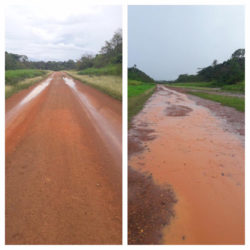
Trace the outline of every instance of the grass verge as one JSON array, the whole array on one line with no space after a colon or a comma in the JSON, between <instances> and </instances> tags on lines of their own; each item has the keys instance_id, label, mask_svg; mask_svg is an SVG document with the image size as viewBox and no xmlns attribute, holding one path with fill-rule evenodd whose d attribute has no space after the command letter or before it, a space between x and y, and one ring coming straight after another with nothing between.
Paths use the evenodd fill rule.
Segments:
<instances>
[{"instance_id":1,"label":"grass verge","mask_svg":"<svg viewBox=\"0 0 250 250\"><path fill-rule=\"evenodd\" d=\"M34 78L40 76L46 75L48 71L44 70L30 69L20 69L16 70L6 70L5 73L5 85L12 85L16 84L21 81L28 78Z\"/></svg>"},{"instance_id":2,"label":"grass verge","mask_svg":"<svg viewBox=\"0 0 250 250\"><path fill-rule=\"evenodd\" d=\"M144 104L153 93L154 93L156 86L155 84L143 84L139 85L128 85L128 122L130 123L134 115L135 115L143 108Z\"/></svg>"},{"instance_id":3,"label":"grass verge","mask_svg":"<svg viewBox=\"0 0 250 250\"><path fill-rule=\"evenodd\" d=\"M226 91L234 92L245 93L245 81L243 81L236 84L230 85L224 85L221 89L221 90Z\"/></svg>"},{"instance_id":4,"label":"grass verge","mask_svg":"<svg viewBox=\"0 0 250 250\"><path fill-rule=\"evenodd\" d=\"M5 85L5 99L9 98L10 97L14 94L18 92L23 89L25 89L29 87L34 84L38 83L38 82L43 80L43 79L47 78L47 77L51 72L52 71L47 71L46 73L41 76L34 77L32 78L28 78L24 80L20 81L15 84L8 85Z\"/></svg>"},{"instance_id":5,"label":"grass verge","mask_svg":"<svg viewBox=\"0 0 250 250\"><path fill-rule=\"evenodd\" d=\"M190 82L185 83L179 83L167 84L167 86L178 87L194 87L209 88L215 87L214 83L212 82Z\"/></svg>"},{"instance_id":6,"label":"grass verge","mask_svg":"<svg viewBox=\"0 0 250 250\"><path fill-rule=\"evenodd\" d=\"M122 78L121 76L107 75L102 75L98 76L92 75L79 75L78 72L74 71L66 71L70 76L80 81L85 84L89 85L101 91L118 100L122 101Z\"/></svg>"},{"instance_id":7,"label":"grass verge","mask_svg":"<svg viewBox=\"0 0 250 250\"><path fill-rule=\"evenodd\" d=\"M217 102L221 103L222 105L232 107L239 111L244 112L245 110L245 100L244 98L225 96L221 95L211 94L200 92L188 92L188 94L191 94L202 98L211 100Z\"/></svg>"},{"instance_id":8,"label":"grass verge","mask_svg":"<svg viewBox=\"0 0 250 250\"><path fill-rule=\"evenodd\" d=\"M98 75L96 76L103 75L114 75L121 76L122 74L122 65L120 64L111 65L113 64L100 68L88 68L84 70L78 72L79 75Z\"/></svg>"}]
</instances>

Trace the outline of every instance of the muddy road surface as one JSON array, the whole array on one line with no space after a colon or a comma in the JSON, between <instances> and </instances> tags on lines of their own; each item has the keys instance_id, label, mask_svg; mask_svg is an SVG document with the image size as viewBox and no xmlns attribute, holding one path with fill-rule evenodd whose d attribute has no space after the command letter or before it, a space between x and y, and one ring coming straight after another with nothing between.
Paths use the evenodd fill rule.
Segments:
<instances>
[{"instance_id":1,"label":"muddy road surface","mask_svg":"<svg viewBox=\"0 0 250 250\"><path fill-rule=\"evenodd\" d=\"M121 244L122 238L122 192L121 145L122 108L121 103L98 91L71 78L64 73L58 72L53 74L44 81L9 98L6 102L6 244Z\"/></svg>"},{"instance_id":2,"label":"muddy road surface","mask_svg":"<svg viewBox=\"0 0 250 250\"><path fill-rule=\"evenodd\" d=\"M129 165L131 169L128 174L129 178L129 233L128 237L130 244L244 244L244 144L244 114L216 103L187 95L167 88L163 86L158 86L156 91L148 101L142 111L133 119L129 135ZM133 181L139 173L141 176L137 186ZM135 191L141 188L145 189L135 195ZM148 185L148 178L154 180ZM144 213L144 220L139 217ZM155 195L150 195L153 191Z\"/></svg>"}]
</instances>

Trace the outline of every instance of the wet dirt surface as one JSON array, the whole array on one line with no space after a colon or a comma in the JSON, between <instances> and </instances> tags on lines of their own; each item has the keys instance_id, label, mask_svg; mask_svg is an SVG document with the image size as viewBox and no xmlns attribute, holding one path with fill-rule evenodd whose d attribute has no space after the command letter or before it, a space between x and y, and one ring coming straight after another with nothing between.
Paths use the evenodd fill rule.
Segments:
<instances>
[{"instance_id":1,"label":"wet dirt surface","mask_svg":"<svg viewBox=\"0 0 250 250\"><path fill-rule=\"evenodd\" d=\"M239 112L233 108L221 105L220 103L215 102L192 95L188 95L189 99L193 100L198 105L204 106L205 107L209 109L213 114L219 118L224 120L226 124L230 125L228 126L227 126L226 130L228 130L233 133L243 136L245 135L245 113L241 112ZM172 87L168 89L170 89L174 90L180 93L186 93L186 90ZM244 142L244 137L243 140Z\"/></svg>"},{"instance_id":2,"label":"wet dirt surface","mask_svg":"<svg viewBox=\"0 0 250 250\"><path fill-rule=\"evenodd\" d=\"M210 108L200 104L198 99L195 100L184 94L166 88L162 86L158 86L156 91L146 104L143 110L133 119L131 128L129 132L129 164L132 169L140 173L152 174L152 181L159 187L170 185L178 202L173 205L174 215L160 232L163 237L152 239L152 242L144 242L148 244L157 242L161 244L244 244L244 136L234 122L229 122L225 116L221 116L224 107L216 114ZM141 135L137 128L141 128L146 124L146 129L152 130L155 137L153 140L139 140ZM176 109L176 106L183 106L188 108L189 112L181 114L178 110L178 116L166 116L166 109ZM136 148L135 144L140 144L140 149L134 152L130 149ZM240 124L241 128L244 128L244 124ZM236 115L241 116L240 111ZM228 109L224 109L226 114ZM133 220L129 222L133 224Z\"/></svg>"},{"instance_id":3,"label":"wet dirt surface","mask_svg":"<svg viewBox=\"0 0 250 250\"><path fill-rule=\"evenodd\" d=\"M59 72L53 74L50 83L33 98L19 108L15 108L37 87L33 85L30 89L13 96L6 101L6 244L121 244L122 238L122 185L121 154L121 103L90 87L76 81L74 90L66 84L64 78L72 79L65 74Z\"/></svg>"},{"instance_id":4,"label":"wet dirt surface","mask_svg":"<svg viewBox=\"0 0 250 250\"><path fill-rule=\"evenodd\" d=\"M192 110L191 108L181 105L171 105L171 106L166 108L165 112L167 116L184 116L191 112ZM181 99L180 99L178 100L183 100Z\"/></svg>"},{"instance_id":5,"label":"wet dirt surface","mask_svg":"<svg viewBox=\"0 0 250 250\"><path fill-rule=\"evenodd\" d=\"M140 172L128 167L128 184L129 188L128 197L128 244L157 244L161 243L162 235L162 229L171 222L169 221L174 215L173 205L177 202L174 194L170 186L163 187L156 185L152 179L152 175Z\"/></svg>"}]
</instances>

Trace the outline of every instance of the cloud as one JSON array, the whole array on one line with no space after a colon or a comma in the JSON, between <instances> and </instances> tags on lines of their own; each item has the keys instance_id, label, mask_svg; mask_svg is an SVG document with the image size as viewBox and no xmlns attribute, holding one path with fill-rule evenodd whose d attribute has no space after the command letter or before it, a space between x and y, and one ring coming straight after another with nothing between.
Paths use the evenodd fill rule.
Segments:
<instances>
[{"instance_id":1,"label":"cloud","mask_svg":"<svg viewBox=\"0 0 250 250\"><path fill-rule=\"evenodd\" d=\"M68 4L61 4L53 7L53 2L51 7L45 4L35 5L10 5L5 8L6 38L6 51L14 53L23 54L27 55L30 59L37 60L59 60L78 59L83 53L97 53L104 44L105 41L111 39L114 33L117 29L122 27L122 11L121 6L102 6L86 5L84 8Z\"/></svg>"},{"instance_id":2,"label":"cloud","mask_svg":"<svg viewBox=\"0 0 250 250\"><path fill-rule=\"evenodd\" d=\"M179 74L196 74L198 68L207 67L216 59L221 63L229 58L236 49L244 48L244 7L235 5L220 6L214 5L191 5L187 6L177 5L154 6L150 5L146 6L138 6L132 5L128 7L128 65L131 66L135 64L141 69L156 79L175 80Z\"/></svg>"}]
</instances>

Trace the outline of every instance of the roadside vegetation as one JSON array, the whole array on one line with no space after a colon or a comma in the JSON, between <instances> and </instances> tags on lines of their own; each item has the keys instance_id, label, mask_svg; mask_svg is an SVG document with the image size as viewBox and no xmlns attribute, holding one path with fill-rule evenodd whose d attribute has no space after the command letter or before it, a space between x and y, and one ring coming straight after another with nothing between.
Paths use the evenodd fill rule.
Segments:
<instances>
[{"instance_id":1,"label":"roadside vegetation","mask_svg":"<svg viewBox=\"0 0 250 250\"><path fill-rule=\"evenodd\" d=\"M91 85L93 87L105 93L118 100L122 101L122 35L121 30L118 30L113 36L111 40L105 42L105 45L101 49L99 53L95 55L87 54L83 55L76 63L76 70L66 71L69 75L85 84Z\"/></svg>"},{"instance_id":2,"label":"roadside vegetation","mask_svg":"<svg viewBox=\"0 0 250 250\"><path fill-rule=\"evenodd\" d=\"M76 63L76 70L79 71L79 74L96 75L117 75L122 76L122 31L121 29L115 32L113 36L109 41L105 41L104 45L96 55L88 54L84 54Z\"/></svg>"},{"instance_id":3,"label":"roadside vegetation","mask_svg":"<svg viewBox=\"0 0 250 250\"><path fill-rule=\"evenodd\" d=\"M245 93L245 81L240 81L242 82L239 82L235 84L230 85L226 85L222 86L221 90L225 91L234 92Z\"/></svg>"},{"instance_id":4,"label":"roadside vegetation","mask_svg":"<svg viewBox=\"0 0 250 250\"><path fill-rule=\"evenodd\" d=\"M5 84L8 85L13 85L27 78L32 78L45 75L47 71L40 70L28 69L20 69L16 70L6 70L5 73Z\"/></svg>"},{"instance_id":5,"label":"roadside vegetation","mask_svg":"<svg viewBox=\"0 0 250 250\"><path fill-rule=\"evenodd\" d=\"M104 45L96 55L90 54L85 54L81 56L79 60L75 61L74 60L62 61L30 61L26 55L21 55L5 52L5 68L6 72L5 76L6 94L6 99L20 90L28 87L46 77L48 70L57 71L61 71L63 70L67 72L73 77L104 92L121 101L122 99L122 30L120 29L115 32L113 36L109 41L105 41Z\"/></svg>"},{"instance_id":6,"label":"roadside vegetation","mask_svg":"<svg viewBox=\"0 0 250 250\"><path fill-rule=\"evenodd\" d=\"M118 100L122 101L122 79L120 76L110 75L83 75L76 71L66 71L69 75L85 84L89 85L105 93Z\"/></svg>"},{"instance_id":7,"label":"roadside vegetation","mask_svg":"<svg viewBox=\"0 0 250 250\"><path fill-rule=\"evenodd\" d=\"M243 98L227 96L220 95L207 93L201 92L188 92L188 93L202 98L211 100L217 102L221 103L222 105L232 107L239 111L244 112L245 110L245 99Z\"/></svg>"},{"instance_id":8,"label":"roadside vegetation","mask_svg":"<svg viewBox=\"0 0 250 250\"><path fill-rule=\"evenodd\" d=\"M215 59L209 67L202 68L198 71L196 75L181 74L175 81L171 81L167 82L167 86L181 87L197 89L202 88L212 88L223 91L244 93L245 91L245 49L238 49L233 53L229 59L219 64ZM166 83L166 81L163 82Z\"/></svg>"},{"instance_id":9,"label":"roadside vegetation","mask_svg":"<svg viewBox=\"0 0 250 250\"><path fill-rule=\"evenodd\" d=\"M179 83L169 84L166 85L170 86L178 87L193 88L213 88L214 86L212 82L186 82L188 83L182 82L177 82Z\"/></svg>"},{"instance_id":10,"label":"roadside vegetation","mask_svg":"<svg viewBox=\"0 0 250 250\"><path fill-rule=\"evenodd\" d=\"M196 75L181 74L175 81L163 81L159 82L166 85L166 86L180 88L186 92L190 94L194 95L220 103L226 106L232 107L240 111L244 112L245 106L244 94L245 92L245 49L238 49L233 53L229 59L219 64L216 59L209 67L202 68L198 71Z\"/></svg>"},{"instance_id":11,"label":"roadside vegetation","mask_svg":"<svg viewBox=\"0 0 250 250\"><path fill-rule=\"evenodd\" d=\"M122 74L122 69L121 64L115 65L111 65L113 64L109 65L108 65L101 68L89 68L82 70L77 73L80 75L97 75L95 76L104 75L112 75L121 76Z\"/></svg>"},{"instance_id":12,"label":"roadside vegetation","mask_svg":"<svg viewBox=\"0 0 250 250\"><path fill-rule=\"evenodd\" d=\"M130 123L134 115L136 115L143 107L145 103L148 99L154 93L156 86L153 79L148 76L143 72L138 69L134 66L128 70L128 101L128 122ZM131 69L132 69L132 75L131 73Z\"/></svg>"},{"instance_id":13,"label":"roadside vegetation","mask_svg":"<svg viewBox=\"0 0 250 250\"><path fill-rule=\"evenodd\" d=\"M128 79L131 80L135 80L143 82L147 82L151 83L154 82L154 79L153 79L145 73L142 71L138 69L136 65L132 66L134 67L128 68Z\"/></svg>"},{"instance_id":14,"label":"roadside vegetation","mask_svg":"<svg viewBox=\"0 0 250 250\"><path fill-rule=\"evenodd\" d=\"M41 81L47 77L51 72L52 71L32 70L8 70L10 71L6 71L5 76L6 81L5 88L5 97L6 99L10 97L14 94L18 92L23 89L25 89L38 82Z\"/></svg>"}]
</instances>

